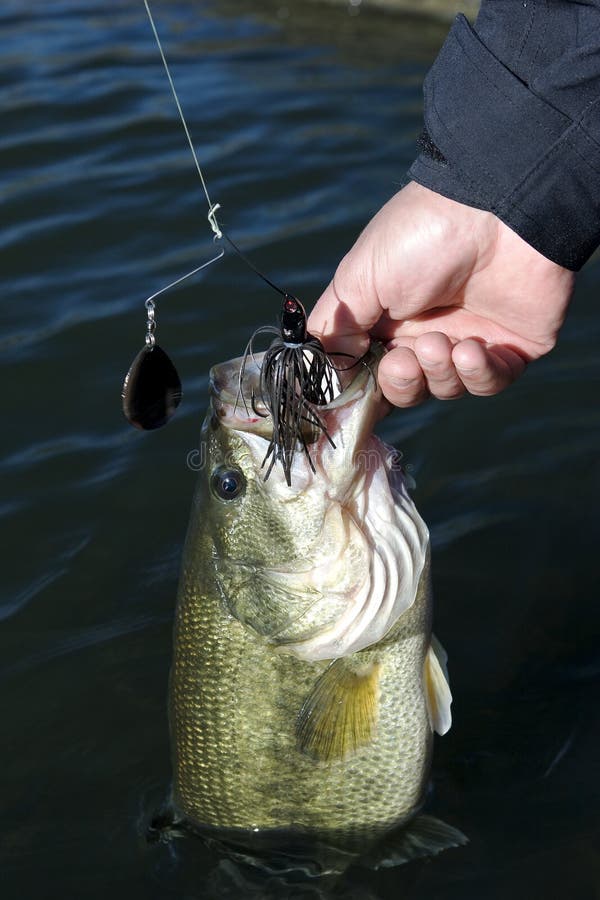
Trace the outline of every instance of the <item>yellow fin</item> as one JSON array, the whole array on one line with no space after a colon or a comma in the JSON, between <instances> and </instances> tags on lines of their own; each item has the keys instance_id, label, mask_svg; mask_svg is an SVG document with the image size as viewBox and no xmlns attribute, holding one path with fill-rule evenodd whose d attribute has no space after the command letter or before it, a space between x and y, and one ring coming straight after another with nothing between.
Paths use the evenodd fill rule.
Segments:
<instances>
[{"instance_id":1,"label":"yellow fin","mask_svg":"<svg viewBox=\"0 0 600 900\"><path fill-rule=\"evenodd\" d=\"M378 711L379 677L380 663L372 663L358 666L345 659L339 659L331 663L315 684L298 715L296 726L299 750L322 761L329 761L342 758L368 743L374 735Z\"/></svg>"},{"instance_id":2,"label":"yellow fin","mask_svg":"<svg viewBox=\"0 0 600 900\"><path fill-rule=\"evenodd\" d=\"M431 635L431 643L426 656L424 671L424 683L429 719L432 730L443 736L450 729L452 721L451 710L452 697L449 686L447 667L447 655L444 649L435 636Z\"/></svg>"}]
</instances>

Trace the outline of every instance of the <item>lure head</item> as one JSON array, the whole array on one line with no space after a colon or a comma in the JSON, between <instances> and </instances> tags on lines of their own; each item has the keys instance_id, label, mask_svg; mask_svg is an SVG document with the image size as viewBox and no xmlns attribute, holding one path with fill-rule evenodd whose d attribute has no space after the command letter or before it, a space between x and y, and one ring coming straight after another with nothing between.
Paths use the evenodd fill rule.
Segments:
<instances>
[{"instance_id":1,"label":"lure head","mask_svg":"<svg viewBox=\"0 0 600 900\"><path fill-rule=\"evenodd\" d=\"M290 344L304 344L307 338L306 313L302 304L296 298L286 295L283 302L281 318L281 333L283 341Z\"/></svg>"}]
</instances>

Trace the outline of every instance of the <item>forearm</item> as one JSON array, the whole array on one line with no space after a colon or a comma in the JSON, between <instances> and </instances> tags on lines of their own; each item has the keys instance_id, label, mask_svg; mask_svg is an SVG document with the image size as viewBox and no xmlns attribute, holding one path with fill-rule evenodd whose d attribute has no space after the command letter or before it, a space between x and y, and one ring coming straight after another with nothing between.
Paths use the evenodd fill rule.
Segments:
<instances>
[{"instance_id":1,"label":"forearm","mask_svg":"<svg viewBox=\"0 0 600 900\"><path fill-rule=\"evenodd\" d=\"M546 257L567 268L579 269L600 242L600 2L528 2L526 6L519 0L485 0L473 30L462 16L458 18L425 83L425 127L443 158L424 151L408 173L416 181L448 197L495 213L498 217Z\"/></svg>"}]
</instances>

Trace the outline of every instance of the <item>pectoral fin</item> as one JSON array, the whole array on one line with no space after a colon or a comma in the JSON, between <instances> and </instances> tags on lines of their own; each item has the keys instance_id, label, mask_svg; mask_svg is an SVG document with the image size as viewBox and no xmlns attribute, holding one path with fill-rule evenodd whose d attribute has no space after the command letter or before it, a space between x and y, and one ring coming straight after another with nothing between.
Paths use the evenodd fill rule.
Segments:
<instances>
[{"instance_id":1,"label":"pectoral fin","mask_svg":"<svg viewBox=\"0 0 600 900\"><path fill-rule=\"evenodd\" d=\"M298 715L296 727L299 750L322 761L329 761L345 757L370 741L374 735L378 712L379 676L380 665L376 663L358 666L345 659L338 659L331 664L319 678Z\"/></svg>"},{"instance_id":2,"label":"pectoral fin","mask_svg":"<svg viewBox=\"0 0 600 900\"><path fill-rule=\"evenodd\" d=\"M424 671L424 683L429 719L432 730L436 731L439 735L443 735L450 729L452 720L451 711L452 696L449 687L447 667L447 655L444 649L435 636L431 635L431 643L426 656Z\"/></svg>"}]
</instances>

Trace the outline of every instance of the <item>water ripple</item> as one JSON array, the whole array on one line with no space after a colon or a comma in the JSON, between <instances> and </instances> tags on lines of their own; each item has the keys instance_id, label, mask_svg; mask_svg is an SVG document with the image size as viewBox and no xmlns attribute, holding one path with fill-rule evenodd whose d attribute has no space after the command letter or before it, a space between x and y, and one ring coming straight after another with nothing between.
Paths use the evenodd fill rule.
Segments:
<instances>
[{"instance_id":1,"label":"water ripple","mask_svg":"<svg viewBox=\"0 0 600 900\"><path fill-rule=\"evenodd\" d=\"M112 619L111 623L99 624L89 629L79 629L75 632L49 644L44 650L26 655L21 659L11 665L0 667L0 678L7 678L15 676L59 658L142 631L168 620L166 616L162 620L153 615L139 615Z\"/></svg>"},{"instance_id":2,"label":"water ripple","mask_svg":"<svg viewBox=\"0 0 600 900\"><path fill-rule=\"evenodd\" d=\"M184 402L169 427L143 436L126 426L119 403L122 379L145 334L144 298L209 257L213 249L205 203L140 1L136 0L4 0L0 7L3 47L0 72L6 126L0 135L0 174L4 213L0 227L0 264L3 274L0 337L4 409L0 541L4 550L0 676L12 678L6 700L10 743L5 742L7 869L14 873L14 893L3 877L3 897L86 894L92 881L100 893L147 896L148 856L137 853L130 832L121 842L105 838L138 807L137 789L168 767L164 696L178 561L195 476L186 465L186 454L197 442L210 364L239 354L256 325L274 321L281 301L231 254L157 304L158 337L183 376ZM598 387L598 264L580 274L576 307L558 349L501 398L403 409L380 425L384 438L400 445L418 477L417 503L432 526L434 580L441 585L436 627L450 652L458 721L437 760L436 801L475 819L468 868L416 870L428 897L460 885L460 897L482 897L501 872L490 872L491 847L504 868L515 846L536 862L540 820L553 857L582 859L580 838L595 750L582 750L585 728L567 754L546 735L572 733L551 716L541 725L533 714L519 752L503 751L501 784L491 783L458 762L480 758L486 734L492 771L504 733L522 737L521 700L507 689L531 659L553 716L560 690L573 710L597 677L596 553L598 530L592 497L600 490ZM154 9L211 193L222 206L222 222L264 272L311 303L365 223L397 187L412 159L421 121L421 81L444 33L421 22L362 12L351 19L343 5L215 0L154 0ZM529 738L542 742L551 776L540 786L514 778ZM532 885L519 869L516 881L530 897L540 888L537 861ZM397 896L404 883L388 881L381 896ZM118 872L118 888L102 879Z\"/></svg>"},{"instance_id":3,"label":"water ripple","mask_svg":"<svg viewBox=\"0 0 600 900\"><path fill-rule=\"evenodd\" d=\"M15 593L7 600L0 604L0 620L9 618L24 608L35 598L42 594L46 589L59 580L69 572L69 564L87 546L91 538L90 534L85 533L70 538L68 544L57 555L54 562L59 563L36 578L25 587Z\"/></svg>"}]
</instances>

